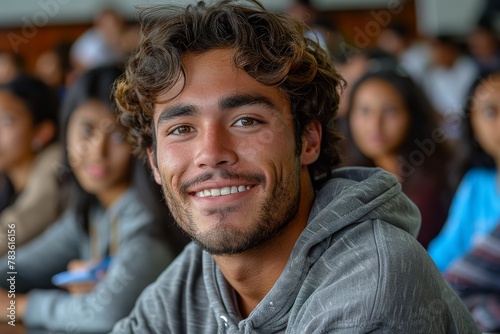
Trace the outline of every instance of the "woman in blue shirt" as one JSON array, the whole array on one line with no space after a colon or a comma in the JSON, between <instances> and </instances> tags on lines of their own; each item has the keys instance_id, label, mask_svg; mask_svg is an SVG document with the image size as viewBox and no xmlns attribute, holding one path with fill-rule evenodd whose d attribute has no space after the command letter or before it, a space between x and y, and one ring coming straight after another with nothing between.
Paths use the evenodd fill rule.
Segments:
<instances>
[{"instance_id":1,"label":"woman in blue shirt","mask_svg":"<svg viewBox=\"0 0 500 334\"><path fill-rule=\"evenodd\" d=\"M476 242L491 232L497 224L500 218L500 180L498 172L500 160L500 73L498 71L481 78L476 81L471 90L465 111L466 124L464 138L465 143L460 146L460 151L464 153L462 168L466 172L453 199L447 221L442 231L430 244L428 250L435 263L442 272L456 259L462 256L471 249Z\"/></svg>"}]
</instances>

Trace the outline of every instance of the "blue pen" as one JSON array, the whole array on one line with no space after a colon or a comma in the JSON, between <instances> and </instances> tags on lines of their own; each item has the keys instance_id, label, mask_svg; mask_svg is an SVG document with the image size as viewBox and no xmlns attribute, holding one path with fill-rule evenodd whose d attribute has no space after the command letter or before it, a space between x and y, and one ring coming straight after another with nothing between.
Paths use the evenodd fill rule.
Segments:
<instances>
[{"instance_id":1,"label":"blue pen","mask_svg":"<svg viewBox=\"0 0 500 334\"><path fill-rule=\"evenodd\" d=\"M109 266L113 257L107 256L99 263L95 265L83 270L73 271L67 271L57 274L52 277L52 283L55 285L65 285L73 283L82 282L98 282L98 273L102 271L106 271Z\"/></svg>"}]
</instances>

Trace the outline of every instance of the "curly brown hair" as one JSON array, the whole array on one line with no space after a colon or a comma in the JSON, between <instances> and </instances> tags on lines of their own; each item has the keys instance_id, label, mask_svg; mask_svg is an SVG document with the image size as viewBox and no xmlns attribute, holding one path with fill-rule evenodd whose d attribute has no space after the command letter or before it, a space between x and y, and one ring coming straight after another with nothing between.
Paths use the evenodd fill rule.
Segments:
<instances>
[{"instance_id":1,"label":"curly brown hair","mask_svg":"<svg viewBox=\"0 0 500 334\"><path fill-rule=\"evenodd\" d=\"M158 96L168 91L179 80L185 76L182 58L184 53L198 54L220 48L235 49L234 64L262 84L278 87L289 99L295 127L296 151L299 156L302 149L302 135L309 124L316 119L322 126L321 152L317 161L308 167L315 183L328 179L332 171L340 162L338 147L339 136L333 126L344 81L335 70L326 51L321 48L318 43L304 36L304 25L288 16L268 12L257 0L219 0L208 5L202 1L186 7L171 5L158 5L142 8L139 16L141 25L140 44L137 51L128 61L124 75L115 85L115 99L120 120L130 131L130 138L134 147L134 153L141 158L146 159L146 148L156 146L153 122L153 106Z\"/></svg>"}]
</instances>

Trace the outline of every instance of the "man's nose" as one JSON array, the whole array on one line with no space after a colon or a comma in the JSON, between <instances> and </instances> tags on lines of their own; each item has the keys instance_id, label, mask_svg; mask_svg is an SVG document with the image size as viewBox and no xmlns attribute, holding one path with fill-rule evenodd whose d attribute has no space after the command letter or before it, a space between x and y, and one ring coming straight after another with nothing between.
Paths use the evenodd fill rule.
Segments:
<instances>
[{"instance_id":1,"label":"man's nose","mask_svg":"<svg viewBox=\"0 0 500 334\"><path fill-rule=\"evenodd\" d=\"M234 148L234 139L227 130L219 126L212 126L200 131L198 138L198 141L195 154L194 163L197 167L203 168L208 167L219 167L223 165L229 165L234 164L237 160L237 154Z\"/></svg>"}]
</instances>

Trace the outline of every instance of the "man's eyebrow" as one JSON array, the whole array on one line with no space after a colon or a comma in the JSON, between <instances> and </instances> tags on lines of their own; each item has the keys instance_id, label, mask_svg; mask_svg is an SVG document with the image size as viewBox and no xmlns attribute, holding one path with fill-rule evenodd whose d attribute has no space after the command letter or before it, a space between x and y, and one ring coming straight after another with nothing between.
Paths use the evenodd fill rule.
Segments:
<instances>
[{"instance_id":1,"label":"man's eyebrow","mask_svg":"<svg viewBox=\"0 0 500 334\"><path fill-rule=\"evenodd\" d=\"M278 108L267 97L257 94L239 94L235 95L232 95L221 99L218 104L220 109L224 111L235 108L254 105L263 105L269 109L276 111ZM160 113L157 123L157 130L164 123L175 118L183 116L195 116L199 111L194 105L174 105L163 109Z\"/></svg>"},{"instance_id":2,"label":"man's eyebrow","mask_svg":"<svg viewBox=\"0 0 500 334\"><path fill-rule=\"evenodd\" d=\"M259 105L263 105L268 108L277 112L278 108L276 106L271 100L264 96L256 94L237 94L239 95L234 95L224 98L219 101L219 107L222 111L245 106Z\"/></svg>"},{"instance_id":3,"label":"man's eyebrow","mask_svg":"<svg viewBox=\"0 0 500 334\"><path fill-rule=\"evenodd\" d=\"M160 113L157 124L157 131L161 125L166 122L172 119L183 116L192 116L196 114L197 114L198 110L193 106L189 105L175 105L173 106L164 108Z\"/></svg>"}]
</instances>

